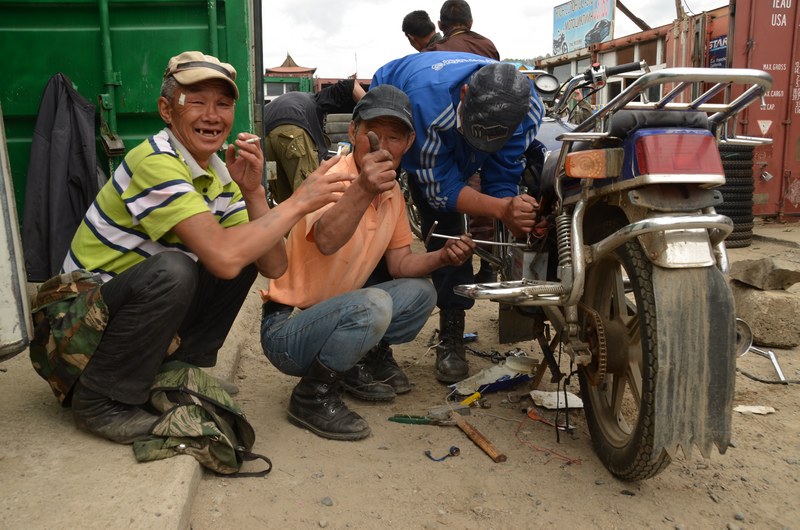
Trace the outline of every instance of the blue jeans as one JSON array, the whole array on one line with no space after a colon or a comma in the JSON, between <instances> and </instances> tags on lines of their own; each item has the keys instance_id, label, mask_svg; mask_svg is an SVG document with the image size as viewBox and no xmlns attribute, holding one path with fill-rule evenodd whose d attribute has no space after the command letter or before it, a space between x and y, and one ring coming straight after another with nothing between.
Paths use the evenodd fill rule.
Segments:
<instances>
[{"instance_id":1,"label":"blue jeans","mask_svg":"<svg viewBox=\"0 0 800 530\"><path fill-rule=\"evenodd\" d=\"M266 356L277 369L288 375L303 376L316 357L328 368L337 372L344 372L353 366L382 339L389 344L405 343L414 339L429 317L436 301L436 293L432 284L426 279L397 279L342 294L319 303L293 315L291 311L286 310L263 314L261 326L261 342Z\"/></svg>"}]
</instances>

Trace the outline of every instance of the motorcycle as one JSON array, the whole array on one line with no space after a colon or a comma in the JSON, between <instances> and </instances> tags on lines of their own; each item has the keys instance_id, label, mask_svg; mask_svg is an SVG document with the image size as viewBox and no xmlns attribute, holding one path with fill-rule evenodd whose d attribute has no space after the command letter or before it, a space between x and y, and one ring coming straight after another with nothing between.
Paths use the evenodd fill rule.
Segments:
<instances>
[{"instance_id":1,"label":"motorcycle","mask_svg":"<svg viewBox=\"0 0 800 530\"><path fill-rule=\"evenodd\" d=\"M593 449L606 468L619 479L634 481L654 477L668 466L680 446L687 458L695 445L707 459L714 445L722 455L730 444L737 341L733 297L726 278L729 266L724 239L734 229L731 219L714 211L724 200L716 187L726 182L717 144L763 144L769 139L737 136L731 123L737 114L771 88L772 80L768 73L749 69L671 68L650 72L644 61L612 67L594 65L562 86L549 73L530 73L549 111L537 137L540 143L530 150L525 182L529 193L538 198L548 229L535 231L524 240L516 239L498 225L491 253L479 249L477 254L499 266L501 282L457 286L456 293L474 299L486 299L509 305L529 319L531 336L539 343L554 384L577 372ZM610 76L640 70L645 72L586 120L574 126L563 120L573 90L598 91ZM558 360L563 352L569 356L569 374L562 372ZM664 93L651 101L648 96Z\"/></svg>"}]
</instances>

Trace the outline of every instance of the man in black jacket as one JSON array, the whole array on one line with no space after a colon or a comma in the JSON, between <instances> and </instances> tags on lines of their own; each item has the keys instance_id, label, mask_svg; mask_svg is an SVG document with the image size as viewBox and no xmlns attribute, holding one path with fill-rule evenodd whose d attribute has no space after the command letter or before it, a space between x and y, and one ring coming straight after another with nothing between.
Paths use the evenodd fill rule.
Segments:
<instances>
[{"instance_id":1,"label":"man in black jacket","mask_svg":"<svg viewBox=\"0 0 800 530\"><path fill-rule=\"evenodd\" d=\"M325 116L329 113L352 113L355 105L365 93L363 87L355 79L347 79L325 88L315 94L299 92L290 92L282 95L266 105L264 111L265 148L267 161L276 161L277 179L268 181L272 195L278 203L288 198L307 176L315 170L327 154L328 142L323 131Z\"/></svg>"}]
</instances>

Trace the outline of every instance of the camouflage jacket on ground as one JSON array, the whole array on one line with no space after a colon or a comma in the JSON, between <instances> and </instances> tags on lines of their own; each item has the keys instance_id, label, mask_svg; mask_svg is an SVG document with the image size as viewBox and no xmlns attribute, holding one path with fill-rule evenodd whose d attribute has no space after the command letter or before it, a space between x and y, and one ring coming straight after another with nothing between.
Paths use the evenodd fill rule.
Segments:
<instances>
[{"instance_id":1,"label":"camouflage jacket on ground","mask_svg":"<svg viewBox=\"0 0 800 530\"><path fill-rule=\"evenodd\" d=\"M41 377L45 379L60 402L66 406L70 391L98 346L108 321L108 310L100 293L100 281L87 271L75 271L48 279L39 289L33 305L34 336L30 348L30 357L34 368Z\"/></svg>"}]
</instances>

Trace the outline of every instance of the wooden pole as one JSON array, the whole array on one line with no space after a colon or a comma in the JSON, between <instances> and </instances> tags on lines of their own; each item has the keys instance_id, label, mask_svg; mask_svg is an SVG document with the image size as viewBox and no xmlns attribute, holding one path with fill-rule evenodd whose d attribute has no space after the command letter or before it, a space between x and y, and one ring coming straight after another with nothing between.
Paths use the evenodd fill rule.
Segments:
<instances>
[{"instance_id":1,"label":"wooden pole","mask_svg":"<svg viewBox=\"0 0 800 530\"><path fill-rule=\"evenodd\" d=\"M458 427L496 463L505 462L507 459L506 455L500 453L490 440L489 440L474 427L470 424L457 412L452 412L452 417L455 421Z\"/></svg>"}]
</instances>

